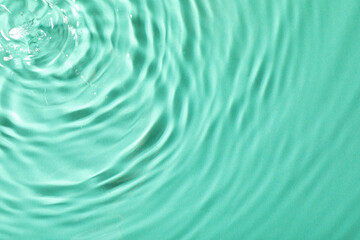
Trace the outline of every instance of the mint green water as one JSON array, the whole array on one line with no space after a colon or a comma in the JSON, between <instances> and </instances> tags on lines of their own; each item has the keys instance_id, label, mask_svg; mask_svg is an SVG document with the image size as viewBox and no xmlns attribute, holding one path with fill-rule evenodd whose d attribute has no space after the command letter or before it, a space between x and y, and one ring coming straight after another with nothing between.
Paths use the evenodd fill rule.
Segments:
<instances>
[{"instance_id":1,"label":"mint green water","mask_svg":"<svg viewBox=\"0 0 360 240\"><path fill-rule=\"evenodd\" d=\"M324 240L360 239L360 61L360 2L356 0L335 1L323 0L314 1L296 0L265 1L235 0L138 0L0 0L0 240L79 239L111 240L164 239Z\"/></svg>"}]
</instances>

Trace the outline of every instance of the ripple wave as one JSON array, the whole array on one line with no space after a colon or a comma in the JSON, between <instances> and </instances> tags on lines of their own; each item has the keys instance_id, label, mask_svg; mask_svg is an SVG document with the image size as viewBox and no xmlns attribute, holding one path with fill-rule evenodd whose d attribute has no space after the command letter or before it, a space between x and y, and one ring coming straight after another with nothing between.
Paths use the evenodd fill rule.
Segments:
<instances>
[{"instance_id":1,"label":"ripple wave","mask_svg":"<svg viewBox=\"0 0 360 240\"><path fill-rule=\"evenodd\" d=\"M360 237L358 229L360 192L354 185L359 179L358 147L360 140L355 133L360 119L356 106L360 87L358 64L360 34L356 30L356 13L360 6L356 0L337 3L283 0L278 2L179 0L160 1L156 0L0 0L0 239L296 239L355 239Z\"/></svg>"}]
</instances>

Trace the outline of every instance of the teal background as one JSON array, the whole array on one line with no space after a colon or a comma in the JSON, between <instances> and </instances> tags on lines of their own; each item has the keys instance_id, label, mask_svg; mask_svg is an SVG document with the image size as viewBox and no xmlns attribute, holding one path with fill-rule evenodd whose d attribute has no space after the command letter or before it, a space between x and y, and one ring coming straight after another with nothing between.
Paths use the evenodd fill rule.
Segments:
<instances>
[{"instance_id":1,"label":"teal background","mask_svg":"<svg viewBox=\"0 0 360 240\"><path fill-rule=\"evenodd\" d=\"M359 108L360 86L360 1L299 0L259 1L241 0L101 0L45 0L0 0L0 239L221 239L267 240L292 239L336 240L360 239L360 113Z\"/></svg>"}]
</instances>

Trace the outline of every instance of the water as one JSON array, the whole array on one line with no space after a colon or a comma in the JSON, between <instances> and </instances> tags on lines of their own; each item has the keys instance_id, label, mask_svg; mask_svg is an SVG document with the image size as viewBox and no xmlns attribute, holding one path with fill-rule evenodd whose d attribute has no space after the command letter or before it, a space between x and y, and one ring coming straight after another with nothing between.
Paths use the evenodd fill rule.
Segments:
<instances>
[{"instance_id":1,"label":"water","mask_svg":"<svg viewBox=\"0 0 360 240\"><path fill-rule=\"evenodd\" d=\"M360 151L360 113L357 108L360 94L360 36L358 16L360 12L360 2L355 0L337 1L315 1L185 0L149 1L111 0L0 0L0 239L282 239L360 239Z\"/></svg>"}]
</instances>

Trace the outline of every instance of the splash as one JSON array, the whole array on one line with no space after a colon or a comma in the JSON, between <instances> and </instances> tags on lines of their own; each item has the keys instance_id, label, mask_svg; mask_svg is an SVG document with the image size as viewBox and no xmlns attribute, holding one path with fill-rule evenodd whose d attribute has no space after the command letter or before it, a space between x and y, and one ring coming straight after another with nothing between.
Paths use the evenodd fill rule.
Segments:
<instances>
[{"instance_id":1,"label":"splash","mask_svg":"<svg viewBox=\"0 0 360 240\"><path fill-rule=\"evenodd\" d=\"M72 48L78 45L78 35L77 31L80 26L80 16L77 8L74 2L66 0L64 6L60 7L50 2L46 1L33 0L31 1L9 1L5 4L1 4L0 19L0 42L1 46L0 51L0 64L14 68L19 69L36 64L36 60L42 64L49 63L55 59L61 54L63 54L63 48Z\"/></svg>"}]
</instances>

